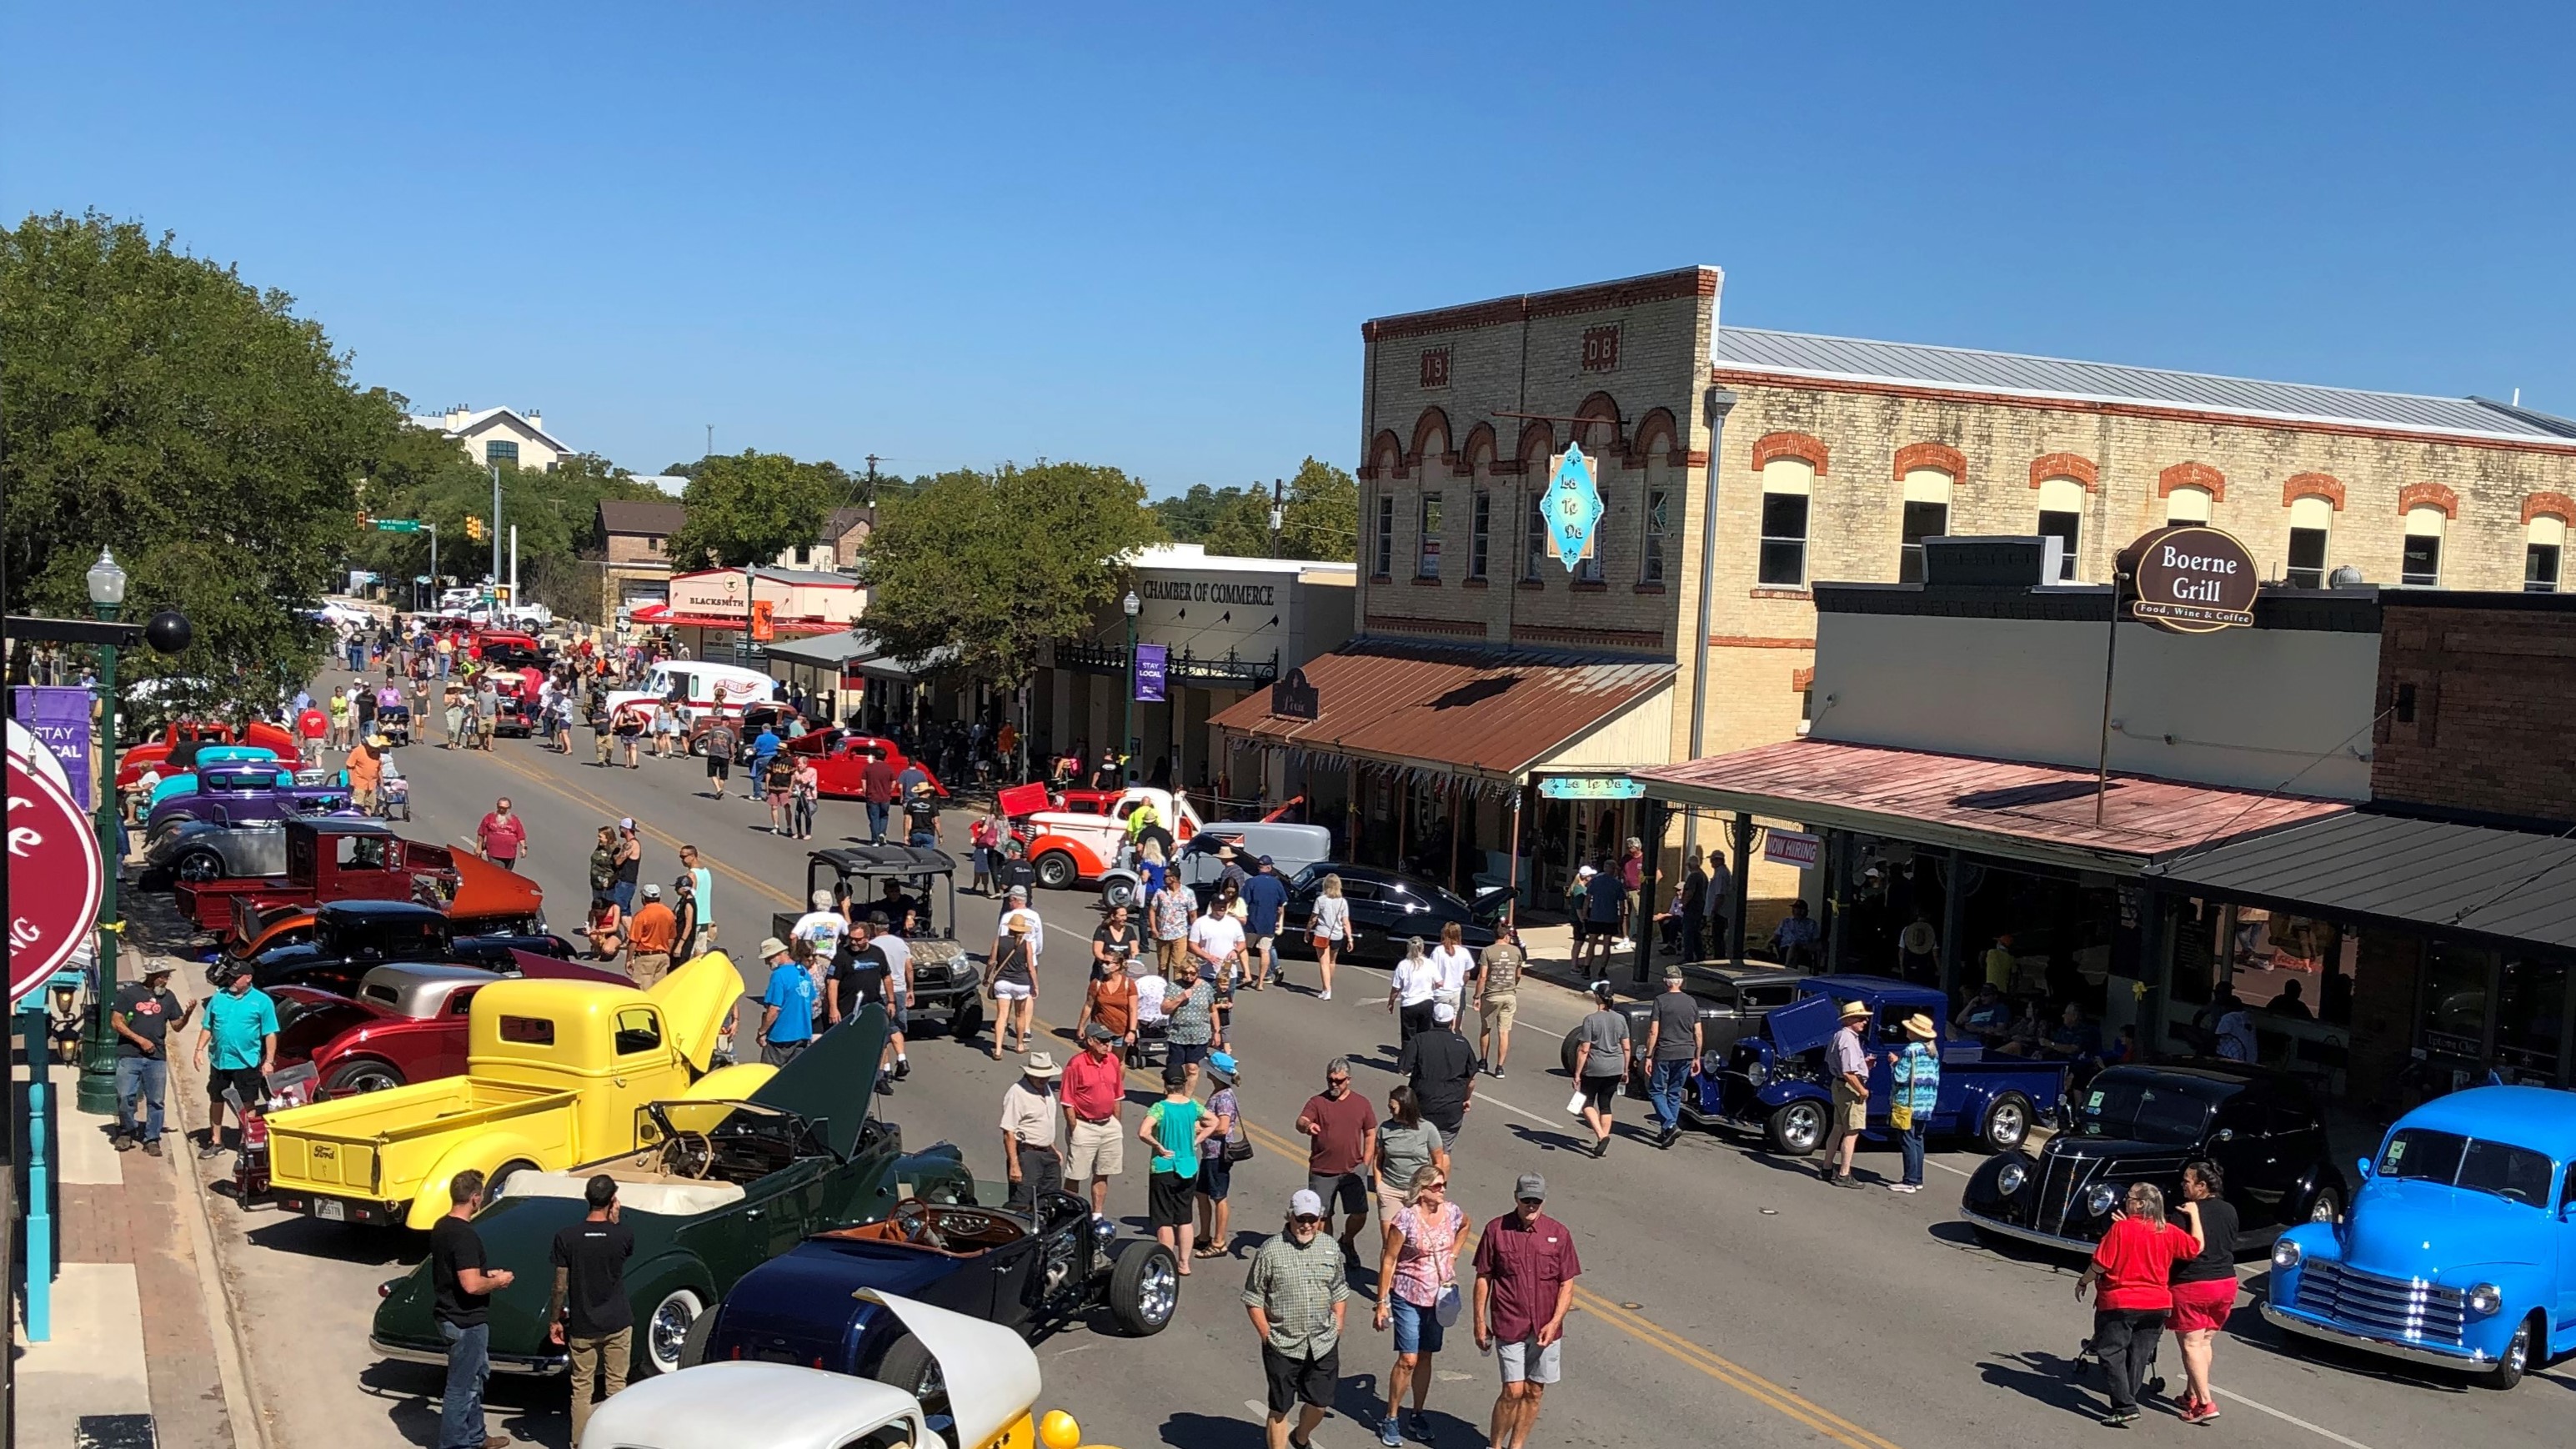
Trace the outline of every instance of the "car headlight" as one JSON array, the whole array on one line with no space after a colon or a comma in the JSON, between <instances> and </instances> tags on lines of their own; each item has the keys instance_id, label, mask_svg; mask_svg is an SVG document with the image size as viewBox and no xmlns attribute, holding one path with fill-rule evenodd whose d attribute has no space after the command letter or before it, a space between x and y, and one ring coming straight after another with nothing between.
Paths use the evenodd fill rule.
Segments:
<instances>
[{"instance_id":1,"label":"car headlight","mask_svg":"<svg viewBox=\"0 0 2576 1449\"><path fill-rule=\"evenodd\" d=\"M2021 1190L2028 1180L2028 1170L2020 1160L2009 1160L1998 1171L1996 1185L2000 1195L2011 1196Z\"/></svg>"},{"instance_id":2,"label":"car headlight","mask_svg":"<svg viewBox=\"0 0 2576 1449\"><path fill-rule=\"evenodd\" d=\"M2112 1211L2121 1201L2121 1191L2111 1183L2100 1183L2088 1190L2085 1199L2086 1210L2093 1216L2100 1217Z\"/></svg>"},{"instance_id":3,"label":"car headlight","mask_svg":"<svg viewBox=\"0 0 2576 1449\"><path fill-rule=\"evenodd\" d=\"M2489 1316L2498 1312L2502 1306L2501 1290L2496 1284L2482 1282L2471 1287L2466 1294L2466 1304L2470 1311L2480 1316Z\"/></svg>"},{"instance_id":4,"label":"car headlight","mask_svg":"<svg viewBox=\"0 0 2576 1449\"><path fill-rule=\"evenodd\" d=\"M1767 1066L1763 1061L1756 1059L1746 1063L1744 1073L1749 1083L1755 1087L1760 1087L1767 1081L1769 1073Z\"/></svg>"},{"instance_id":5,"label":"car headlight","mask_svg":"<svg viewBox=\"0 0 2576 1449\"><path fill-rule=\"evenodd\" d=\"M2271 1255L2272 1266L2277 1270L2285 1270L2297 1268L2303 1260L2303 1251L2296 1241L2286 1238L2277 1241Z\"/></svg>"}]
</instances>

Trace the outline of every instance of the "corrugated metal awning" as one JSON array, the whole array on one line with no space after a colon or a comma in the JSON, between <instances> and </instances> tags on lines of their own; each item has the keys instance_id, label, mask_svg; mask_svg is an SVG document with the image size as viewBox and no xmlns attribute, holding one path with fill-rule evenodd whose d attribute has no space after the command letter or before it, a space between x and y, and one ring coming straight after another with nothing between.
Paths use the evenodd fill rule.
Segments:
<instances>
[{"instance_id":1,"label":"corrugated metal awning","mask_svg":"<svg viewBox=\"0 0 2576 1449\"><path fill-rule=\"evenodd\" d=\"M2180 857L2149 872L2172 884L2260 902L2278 902L2310 913L2355 915L2576 949L2576 838L2355 812Z\"/></svg>"}]
</instances>

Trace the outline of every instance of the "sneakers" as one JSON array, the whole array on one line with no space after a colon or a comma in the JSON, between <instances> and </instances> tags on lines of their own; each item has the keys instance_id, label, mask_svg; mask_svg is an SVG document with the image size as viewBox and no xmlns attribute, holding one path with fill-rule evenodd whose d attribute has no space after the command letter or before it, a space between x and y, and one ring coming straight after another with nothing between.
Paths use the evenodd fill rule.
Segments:
<instances>
[{"instance_id":1,"label":"sneakers","mask_svg":"<svg viewBox=\"0 0 2576 1449\"><path fill-rule=\"evenodd\" d=\"M164 1155L161 1143L158 1137L142 1143L142 1150L149 1156L158 1158ZM2215 1417L2214 1410L2211 1416Z\"/></svg>"},{"instance_id":2,"label":"sneakers","mask_svg":"<svg viewBox=\"0 0 2576 1449\"><path fill-rule=\"evenodd\" d=\"M2215 1400L2202 1400L2195 1402L2186 1400L2181 1417L2187 1423L2204 1424L2214 1421L2221 1415Z\"/></svg>"},{"instance_id":3,"label":"sneakers","mask_svg":"<svg viewBox=\"0 0 2576 1449\"><path fill-rule=\"evenodd\" d=\"M1836 1187L1857 1190L1865 1186L1853 1176L1846 1174L1827 1177L1827 1181Z\"/></svg>"},{"instance_id":4,"label":"sneakers","mask_svg":"<svg viewBox=\"0 0 2576 1449\"><path fill-rule=\"evenodd\" d=\"M894 1079L900 1081L908 1078L910 1074L909 1062L907 1057L898 1056L894 1067L893 1074Z\"/></svg>"},{"instance_id":5,"label":"sneakers","mask_svg":"<svg viewBox=\"0 0 2576 1449\"><path fill-rule=\"evenodd\" d=\"M121 1131L112 1134L111 1139L114 1149L120 1153L130 1151L139 1145L139 1139L128 1133Z\"/></svg>"},{"instance_id":6,"label":"sneakers","mask_svg":"<svg viewBox=\"0 0 2576 1449\"><path fill-rule=\"evenodd\" d=\"M1505 1077L1506 1073L1503 1067L1499 1063L1490 1069L1490 1075L1496 1079L1501 1079Z\"/></svg>"},{"instance_id":7,"label":"sneakers","mask_svg":"<svg viewBox=\"0 0 2576 1449\"><path fill-rule=\"evenodd\" d=\"M1388 1449L1401 1449L1402 1441L1398 1418L1390 1413L1381 1422L1379 1433L1379 1442Z\"/></svg>"},{"instance_id":8,"label":"sneakers","mask_svg":"<svg viewBox=\"0 0 2576 1449\"><path fill-rule=\"evenodd\" d=\"M200 1146L197 1154L200 1160L211 1160L221 1155L223 1148L218 1140L209 1140Z\"/></svg>"},{"instance_id":9,"label":"sneakers","mask_svg":"<svg viewBox=\"0 0 2576 1449\"><path fill-rule=\"evenodd\" d=\"M1421 1442L1428 1443L1432 1441L1432 1429L1426 1413L1418 1409L1406 1416L1406 1431Z\"/></svg>"},{"instance_id":10,"label":"sneakers","mask_svg":"<svg viewBox=\"0 0 2576 1449\"><path fill-rule=\"evenodd\" d=\"M2113 1410L2102 1421L2106 1427L2127 1429L2141 1416L2137 1409Z\"/></svg>"},{"instance_id":11,"label":"sneakers","mask_svg":"<svg viewBox=\"0 0 2576 1449\"><path fill-rule=\"evenodd\" d=\"M1918 1193L1921 1189L1921 1184L1915 1183L1898 1182L1887 1184L1887 1188L1892 1193L1905 1194Z\"/></svg>"},{"instance_id":12,"label":"sneakers","mask_svg":"<svg viewBox=\"0 0 2576 1449\"><path fill-rule=\"evenodd\" d=\"M1319 991L1318 995L1318 999L1322 1001L1330 1001L1332 998L1332 993L1329 989Z\"/></svg>"},{"instance_id":13,"label":"sneakers","mask_svg":"<svg viewBox=\"0 0 2576 1449\"><path fill-rule=\"evenodd\" d=\"M1656 1145L1659 1150L1668 1150L1678 1138L1679 1132L1678 1126L1668 1125L1658 1131Z\"/></svg>"}]
</instances>

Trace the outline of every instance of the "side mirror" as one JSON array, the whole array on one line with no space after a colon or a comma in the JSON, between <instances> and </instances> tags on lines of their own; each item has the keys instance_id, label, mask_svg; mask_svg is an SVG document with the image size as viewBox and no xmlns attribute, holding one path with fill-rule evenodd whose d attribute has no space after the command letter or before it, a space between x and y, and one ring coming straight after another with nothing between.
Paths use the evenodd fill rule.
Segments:
<instances>
[{"instance_id":1,"label":"side mirror","mask_svg":"<svg viewBox=\"0 0 2576 1449\"><path fill-rule=\"evenodd\" d=\"M2374 1164L2370 1158L2365 1157L2356 1160L2357 1171L2360 1178L2364 1180L2369 1180L2375 1176Z\"/></svg>"},{"instance_id":2,"label":"side mirror","mask_svg":"<svg viewBox=\"0 0 2576 1449\"><path fill-rule=\"evenodd\" d=\"M2234 1140L2235 1134L2232 1129L2220 1128L2212 1137L2213 1143L2224 1143Z\"/></svg>"}]
</instances>

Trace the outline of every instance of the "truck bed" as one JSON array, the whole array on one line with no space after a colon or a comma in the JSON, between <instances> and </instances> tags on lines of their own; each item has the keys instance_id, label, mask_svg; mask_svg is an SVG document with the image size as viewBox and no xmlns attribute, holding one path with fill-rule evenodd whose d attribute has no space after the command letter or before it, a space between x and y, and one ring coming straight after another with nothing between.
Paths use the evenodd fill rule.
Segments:
<instances>
[{"instance_id":1,"label":"truck bed","mask_svg":"<svg viewBox=\"0 0 2576 1449\"><path fill-rule=\"evenodd\" d=\"M485 1130L505 1125L557 1160L567 1160L574 1130L577 1092L457 1076L293 1109L268 1118L272 1176L277 1189L396 1202L409 1200L438 1158L459 1141Z\"/></svg>"}]
</instances>

